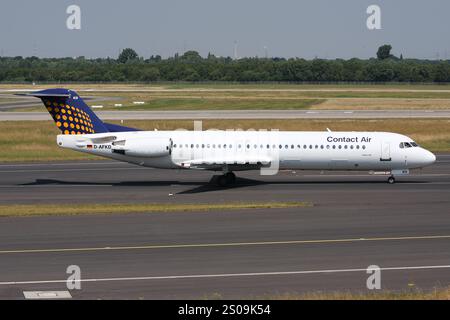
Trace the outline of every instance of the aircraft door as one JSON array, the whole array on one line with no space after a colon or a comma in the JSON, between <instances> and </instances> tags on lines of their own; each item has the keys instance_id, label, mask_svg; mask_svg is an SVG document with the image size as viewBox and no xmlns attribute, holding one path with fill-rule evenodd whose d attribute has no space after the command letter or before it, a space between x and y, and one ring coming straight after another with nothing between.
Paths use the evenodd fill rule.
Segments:
<instances>
[{"instance_id":1,"label":"aircraft door","mask_svg":"<svg viewBox=\"0 0 450 320\"><path fill-rule=\"evenodd\" d=\"M391 161L390 146L390 144L391 143L383 141L385 142L382 142L381 150L381 154L380 161Z\"/></svg>"}]
</instances>

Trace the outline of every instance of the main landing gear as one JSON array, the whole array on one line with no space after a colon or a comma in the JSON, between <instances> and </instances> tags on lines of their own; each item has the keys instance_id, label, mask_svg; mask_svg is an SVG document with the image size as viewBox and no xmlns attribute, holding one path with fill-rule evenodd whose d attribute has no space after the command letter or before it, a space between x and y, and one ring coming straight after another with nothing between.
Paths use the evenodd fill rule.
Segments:
<instances>
[{"instance_id":1,"label":"main landing gear","mask_svg":"<svg viewBox=\"0 0 450 320\"><path fill-rule=\"evenodd\" d=\"M388 177L387 182L390 184L394 184L395 182L395 177L391 175L391 176Z\"/></svg>"},{"instance_id":2,"label":"main landing gear","mask_svg":"<svg viewBox=\"0 0 450 320\"><path fill-rule=\"evenodd\" d=\"M236 179L236 177L234 173L232 172L228 172L218 177L217 182L218 185L222 187L224 187L235 183Z\"/></svg>"}]
</instances>

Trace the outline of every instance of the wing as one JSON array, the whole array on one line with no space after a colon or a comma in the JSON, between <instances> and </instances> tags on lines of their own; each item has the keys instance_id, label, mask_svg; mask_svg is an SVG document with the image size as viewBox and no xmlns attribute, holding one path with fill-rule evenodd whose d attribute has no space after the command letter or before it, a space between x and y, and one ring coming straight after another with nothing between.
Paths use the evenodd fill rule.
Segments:
<instances>
[{"instance_id":1,"label":"wing","mask_svg":"<svg viewBox=\"0 0 450 320\"><path fill-rule=\"evenodd\" d=\"M237 157L235 158L212 158L198 159L175 162L180 168L199 169L217 171L221 170L225 168L231 171L237 171L254 170L259 169L263 167L270 167L272 160L267 157L251 157L253 158L245 157Z\"/></svg>"}]
</instances>

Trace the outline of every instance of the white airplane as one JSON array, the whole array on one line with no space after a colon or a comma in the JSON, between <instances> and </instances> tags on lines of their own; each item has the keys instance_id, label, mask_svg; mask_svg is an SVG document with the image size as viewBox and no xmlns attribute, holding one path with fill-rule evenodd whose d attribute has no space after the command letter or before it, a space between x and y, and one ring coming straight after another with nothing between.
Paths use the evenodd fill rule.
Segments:
<instances>
[{"instance_id":1,"label":"white airplane","mask_svg":"<svg viewBox=\"0 0 450 320\"><path fill-rule=\"evenodd\" d=\"M224 172L217 180L218 184L223 186L235 182L234 171L239 171L260 169L262 174L276 174L279 169L300 170L341 170L381 172L389 175L387 182L393 184L396 176L409 174L409 169L420 168L433 164L436 159L434 154L417 145L411 138L400 134L383 132L299 132L265 131L224 131L218 130L196 131L179 130L171 131L141 131L137 129L102 122L83 101L76 92L65 89L50 89L26 94L26 95L41 98L62 134L57 136L57 143L60 147L148 167L170 169L197 169Z\"/></svg>"}]
</instances>

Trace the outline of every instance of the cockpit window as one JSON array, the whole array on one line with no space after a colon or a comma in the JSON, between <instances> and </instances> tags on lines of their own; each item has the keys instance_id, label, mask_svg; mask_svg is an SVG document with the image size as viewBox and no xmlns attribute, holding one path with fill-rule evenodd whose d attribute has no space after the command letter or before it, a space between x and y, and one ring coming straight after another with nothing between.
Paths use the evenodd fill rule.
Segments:
<instances>
[{"instance_id":1,"label":"cockpit window","mask_svg":"<svg viewBox=\"0 0 450 320\"><path fill-rule=\"evenodd\" d=\"M401 142L399 145L399 147L403 149L404 148L418 147L418 144L416 142L412 141L413 142Z\"/></svg>"}]
</instances>

